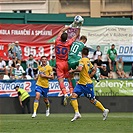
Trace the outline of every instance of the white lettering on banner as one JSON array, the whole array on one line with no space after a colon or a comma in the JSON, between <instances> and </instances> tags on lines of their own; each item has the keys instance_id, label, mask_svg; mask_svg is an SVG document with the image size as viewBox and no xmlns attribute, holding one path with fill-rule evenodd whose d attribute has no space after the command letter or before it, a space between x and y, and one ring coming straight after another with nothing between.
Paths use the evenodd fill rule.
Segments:
<instances>
[{"instance_id":1,"label":"white lettering on banner","mask_svg":"<svg viewBox=\"0 0 133 133\"><path fill-rule=\"evenodd\" d=\"M11 30L11 35L30 35L30 29L28 30L25 29L21 30Z\"/></svg>"},{"instance_id":2,"label":"white lettering on banner","mask_svg":"<svg viewBox=\"0 0 133 133\"><path fill-rule=\"evenodd\" d=\"M100 88L109 87L113 88L114 87L122 89L124 87L129 88L133 88L133 82L129 80L130 81L114 81L106 80L102 81L101 79L101 81L96 83L95 86L95 87Z\"/></svg>"},{"instance_id":3,"label":"white lettering on banner","mask_svg":"<svg viewBox=\"0 0 133 133\"><path fill-rule=\"evenodd\" d=\"M133 89L133 82L131 81L132 82L126 81L126 87L132 87Z\"/></svg>"},{"instance_id":4,"label":"white lettering on banner","mask_svg":"<svg viewBox=\"0 0 133 133\"><path fill-rule=\"evenodd\" d=\"M102 88L107 87L112 87L110 88L115 87L122 88L124 84L124 82L123 81L117 82L119 81L115 82L112 82L107 80L103 82L101 81L96 83L95 87L101 88L102 86Z\"/></svg>"},{"instance_id":5,"label":"white lettering on banner","mask_svg":"<svg viewBox=\"0 0 133 133\"><path fill-rule=\"evenodd\" d=\"M44 55L44 48L45 47L41 46L37 48L36 46L29 47L31 46L28 46L24 47L24 56L28 57L31 53L34 57L40 57Z\"/></svg>"},{"instance_id":6,"label":"white lettering on banner","mask_svg":"<svg viewBox=\"0 0 133 133\"><path fill-rule=\"evenodd\" d=\"M34 30L36 31L29 29L17 30L13 29L11 30L7 30L1 29L0 31L0 35L20 35L24 36L22 35L26 36L29 35L27 36L32 35L36 35L36 36L40 35L51 36L53 34L52 31L53 30Z\"/></svg>"},{"instance_id":7,"label":"white lettering on banner","mask_svg":"<svg viewBox=\"0 0 133 133\"><path fill-rule=\"evenodd\" d=\"M46 35L51 36L52 34L52 30L36 30L35 33L35 35Z\"/></svg>"},{"instance_id":8,"label":"white lettering on banner","mask_svg":"<svg viewBox=\"0 0 133 133\"><path fill-rule=\"evenodd\" d=\"M4 45L0 45L0 50L4 50Z\"/></svg>"},{"instance_id":9,"label":"white lettering on banner","mask_svg":"<svg viewBox=\"0 0 133 133\"><path fill-rule=\"evenodd\" d=\"M119 93L125 93L123 94L129 93L133 93L133 90L129 90L119 89Z\"/></svg>"},{"instance_id":10,"label":"white lettering on banner","mask_svg":"<svg viewBox=\"0 0 133 133\"><path fill-rule=\"evenodd\" d=\"M0 35L10 35L10 30L0 30Z\"/></svg>"}]
</instances>

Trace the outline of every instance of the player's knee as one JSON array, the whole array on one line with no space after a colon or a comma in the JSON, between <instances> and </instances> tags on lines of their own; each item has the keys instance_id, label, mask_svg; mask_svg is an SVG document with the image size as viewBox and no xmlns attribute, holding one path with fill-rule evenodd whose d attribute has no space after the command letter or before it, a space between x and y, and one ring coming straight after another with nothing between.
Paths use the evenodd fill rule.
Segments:
<instances>
[{"instance_id":1,"label":"player's knee","mask_svg":"<svg viewBox=\"0 0 133 133\"><path fill-rule=\"evenodd\" d=\"M48 98L44 98L44 102L48 102Z\"/></svg>"},{"instance_id":2,"label":"player's knee","mask_svg":"<svg viewBox=\"0 0 133 133\"><path fill-rule=\"evenodd\" d=\"M40 98L36 96L35 100L39 101Z\"/></svg>"},{"instance_id":3,"label":"player's knee","mask_svg":"<svg viewBox=\"0 0 133 133\"><path fill-rule=\"evenodd\" d=\"M75 93L72 93L71 99L72 98L77 98L79 96Z\"/></svg>"},{"instance_id":4,"label":"player's knee","mask_svg":"<svg viewBox=\"0 0 133 133\"><path fill-rule=\"evenodd\" d=\"M93 104L95 104L97 100L96 99L92 99L89 101Z\"/></svg>"}]
</instances>

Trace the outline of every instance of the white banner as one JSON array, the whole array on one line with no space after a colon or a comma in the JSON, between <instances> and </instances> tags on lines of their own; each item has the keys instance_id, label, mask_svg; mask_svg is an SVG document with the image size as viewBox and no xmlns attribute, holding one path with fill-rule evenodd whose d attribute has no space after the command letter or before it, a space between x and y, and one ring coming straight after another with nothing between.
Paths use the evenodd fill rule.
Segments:
<instances>
[{"instance_id":1,"label":"white banner","mask_svg":"<svg viewBox=\"0 0 133 133\"><path fill-rule=\"evenodd\" d=\"M102 56L103 61L106 61L107 59L107 50L110 49L111 45L114 44L115 44L115 49L117 50L118 58L121 57L123 58L123 61L133 61L133 27L131 26L112 26L114 25L110 26L104 26L86 27L82 27L81 30L81 35L83 35L87 36L87 41L86 46L90 47L90 58L92 58L93 54L93 53L96 49L96 46L100 44L101 50L103 53L103 58Z\"/></svg>"}]
</instances>

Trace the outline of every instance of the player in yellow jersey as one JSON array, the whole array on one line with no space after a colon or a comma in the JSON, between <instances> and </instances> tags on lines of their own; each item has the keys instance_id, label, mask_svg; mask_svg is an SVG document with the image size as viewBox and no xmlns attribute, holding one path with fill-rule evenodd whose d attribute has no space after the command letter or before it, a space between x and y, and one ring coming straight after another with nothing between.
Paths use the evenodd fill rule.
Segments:
<instances>
[{"instance_id":1,"label":"player in yellow jersey","mask_svg":"<svg viewBox=\"0 0 133 133\"><path fill-rule=\"evenodd\" d=\"M36 96L34 102L34 112L32 116L32 118L36 117L36 113L38 108L39 103L40 95L43 95L45 104L46 104L46 116L49 116L50 112L50 104L48 99L48 95L47 94L49 90L49 81L47 80L52 79L54 78L53 73L52 67L48 65L47 64L47 60L46 56L42 56L41 59L42 65L40 66L38 66L38 77L35 90L36 92Z\"/></svg>"},{"instance_id":2,"label":"player in yellow jersey","mask_svg":"<svg viewBox=\"0 0 133 133\"><path fill-rule=\"evenodd\" d=\"M81 117L80 113L79 113L77 97L78 97L82 94L84 94L84 96L88 98L92 104L93 104L101 110L102 110L103 114L103 120L106 120L107 116L108 116L109 110L104 108L102 104L97 100L95 99L94 88L93 81L92 83L91 76L92 78L96 71L96 70L91 63L87 56L88 56L89 50L87 47L84 47L82 51L82 58L79 62L79 66L74 70L70 70L69 72L71 73L76 72L80 72L79 76L79 80L77 85L75 86L71 99L71 104L75 112L75 114L72 120L70 121L72 122L76 120ZM87 73L90 71L91 68L92 70L91 74Z\"/></svg>"}]
</instances>

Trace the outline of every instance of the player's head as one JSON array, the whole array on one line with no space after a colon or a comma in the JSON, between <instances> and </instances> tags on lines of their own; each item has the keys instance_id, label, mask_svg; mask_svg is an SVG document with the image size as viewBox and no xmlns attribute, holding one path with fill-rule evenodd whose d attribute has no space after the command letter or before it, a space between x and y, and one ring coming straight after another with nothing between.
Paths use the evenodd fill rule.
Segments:
<instances>
[{"instance_id":1,"label":"player's head","mask_svg":"<svg viewBox=\"0 0 133 133\"><path fill-rule=\"evenodd\" d=\"M62 33L61 37L61 41L64 42L67 40L68 35L65 31L64 33Z\"/></svg>"},{"instance_id":2,"label":"player's head","mask_svg":"<svg viewBox=\"0 0 133 133\"><path fill-rule=\"evenodd\" d=\"M81 41L85 44L87 40L87 37L83 35L80 37L80 41Z\"/></svg>"},{"instance_id":3,"label":"player's head","mask_svg":"<svg viewBox=\"0 0 133 133\"><path fill-rule=\"evenodd\" d=\"M82 50L82 56L88 56L89 52L89 48L88 47L84 47Z\"/></svg>"},{"instance_id":4,"label":"player's head","mask_svg":"<svg viewBox=\"0 0 133 133\"><path fill-rule=\"evenodd\" d=\"M47 57L46 56L42 56L41 59L42 65L46 65L47 63Z\"/></svg>"}]
</instances>

